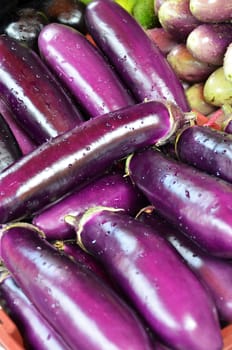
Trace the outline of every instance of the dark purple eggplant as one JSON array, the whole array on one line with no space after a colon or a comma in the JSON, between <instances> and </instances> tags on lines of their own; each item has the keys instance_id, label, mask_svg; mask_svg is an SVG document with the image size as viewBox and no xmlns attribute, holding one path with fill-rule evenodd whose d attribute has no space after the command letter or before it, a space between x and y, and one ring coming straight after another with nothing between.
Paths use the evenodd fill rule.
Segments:
<instances>
[{"instance_id":1,"label":"dark purple eggplant","mask_svg":"<svg viewBox=\"0 0 232 350\"><path fill-rule=\"evenodd\" d=\"M222 345L220 330L215 307L203 286L189 268L184 264L182 259L172 246L165 240L150 226L138 221L123 211L112 208L97 207L91 208L79 217L67 216L66 220L77 229L77 241L80 246L98 259L111 277L118 284L139 313L144 318L151 330L155 332L165 343L170 345L173 349L182 350L190 349L195 350L215 349L220 350Z\"/></svg>"},{"instance_id":2,"label":"dark purple eggplant","mask_svg":"<svg viewBox=\"0 0 232 350\"><path fill-rule=\"evenodd\" d=\"M83 121L82 116L72 102L70 97L66 94L60 85L37 54L32 50L3 34L0 38L0 92L1 96L11 108L18 122L37 143L39 144L72 128Z\"/></svg>"},{"instance_id":3,"label":"dark purple eggplant","mask_svg":"<svg viewBox=\"0 0 232 350\"><path fill-rule=\"evenodd\" d=\"M18 285L33 304L63 339L71 349L92 350L150 350L154 348L146 331L136 314L117 294L90 271L57 250L37 232L35 227L21 222L5 226L2 230L1 245L1 258L4 264Z\"/></svg>"},{"instance_id":4,"label":"dark purple eggplant","mask_svg":"<svg viewBox=\"0 0 232 350\"><path fill-rule=\"evenodd\" d=\"M118 208L122 208L134 215L143 205L146 202L141 194L133 184L120 173L111 173L102 176L89 184L71 194L62 200L37 214L33 219L32 223L44 232L48 240L57 240L75 238L75 233L71 226L65 222L64 218L66 214L78 215L90 207L98 205L108 206Z\"/></svg>"},{"instance_id":5,"label":"dark purple eggplant","mask_svg":"<svg viewBox=\"0 0 232 350\"><path fill-rule=\"evenodd\" d=\"M189 108L184 91L181 83L163 55L157 46L152 42L143 29L130 14L114 1L94 0L87 5L85 14L87 27L89 32L98 46L105 54L125 83L132 92L138 101L164 99L171 101L177 104L184 112L189 111Z\"/></svg>"},{"instance_id":6,"label":"dark purple eggplant","mask_svg":"<svg viewBox=\"0 0 232 350\"><path fill-rule=\"evenodd\" d=\"M78 102L90 117L95 117L126 106L132 105L135 103L128 91L121 82L113 69L105 60L101 53L83 34L68 26L57 23L51 23L44 27L39 36L38 41L39 49L42 57L50 68L59 78L63 83L72 93Z\"/></svg>"},{"instance_id":7,"label":"dark purple eggplant","mask_svg":"<svg viewBox=\"0 0 232 350\"><path fill-rule=\"evenodd\" d=\"M31 152L31 151L35 149L37 145L33 141L25 131L17 122L17 121L8 105L0 98L0 112L3 117L5 121L9 127L15 138L22 154L24 155Z\"/></svg>"},{"instance_id":8,"label":"dark purple eggplant","mask_svg":"<svg viewBox=\"0 0 232 350\"><path fill-rule=\"evenodd\" d=\"M17 160L22 156L22 153L16 139L9 126L1 114L0 115L0 172L7 168L10 165Z\"/></svg>"},{"instance_id":9,"label":"dark purple eggplant","mask_svg":"<svg viewBox=\"0 0 232 350\"><path fill-rule=\"evenodd\" d=\"M159 151L149 149L138 153L128 159L127 170L132 180L155 207L159 213L176 225L189 237L193 240L201 247L209 253L224 258L232 258L232 208L231 204L232 188L231 184L223 180L208 174L180 161L163 154Z\"/></svg>"},{"instance_id":10,"label":"dark purple eggplant","mask_svg":"<svg viewBox=\"0 0 232 350\"><path fill-rule=\"evenodd\" d=\"M45 143L16 162L0 175L0 222L2 223L24 217L40 210L51 203L68 194L85 183L100 175L120 159L140 148L155 144L159 145L168 141L176 132L183 120L184 114L175 104L167 104L156 101L150 101L128 107L90 119L68 132Z\"/></svg>"},{"instance_id":11,"label":"dark purple eggplant","mask_svg":"<svg viewBox=\"0 0 232 350\"><path fill-rule=\"evenodd\" d=\"M48 18L50 22L56 22L67 25L76 29L85 35L87 31L84 16L86 5L80 0L47 0L42 7L44 12Z\"/></svg>"},{"instance_id":12,"label":"dark purple eggplant","mask_svg":"<svg viewBox=\"0 0 232 350\"><path fill-rule=\"evenodd\" d=\"M29 350L33 349L44 350L72 350L64 341L61 335L56 332L53 328L35 307L18 286L10 275L9 275L3 279L0 284L0 299L2 305L15 323L23 336L25 348Z\"/></svg>"},{"instance_id":13,"label":"dark purple eggplant","mask_svg":"<svg viewBox=\"0 0 232 350\"><path fill-rule=\"evenodd\" d=\"M223 179L231 183L232 183L232 135L222 131L214 129L210 127L194 125L183 129L178 135L176 139L175 148L177 156L180 160L208 173Z\"/></svg>"},{"instance_id":14,"label":"dark purple eggplant","mask_svg":"<svg viewBox=\"0 0 232 350\"><path fill-rule=\"evenodd\" d=\"M145 209L136 217L141 221L150 225L159 232L161 236L168 240L184 259L188 265L196 274L210 293L216 306L221 321L231 323L232 321L232 261L218 258L211 255L202 250L192 241L184 235L181 231L155 212L147 213Z\"/></svg>"}]
</instances>

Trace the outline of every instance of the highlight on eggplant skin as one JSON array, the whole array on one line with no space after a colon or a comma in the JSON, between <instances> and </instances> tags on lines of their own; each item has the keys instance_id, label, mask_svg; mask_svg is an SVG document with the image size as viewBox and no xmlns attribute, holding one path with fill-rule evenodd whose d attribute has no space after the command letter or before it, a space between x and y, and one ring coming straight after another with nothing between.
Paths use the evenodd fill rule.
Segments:
<instances>
[{"instance_id":1,"label":"highlight on eggplant skin","mask_svg":"<svg viewBox=\"0 0 232 350\"><path fill-rule=\"evenodd\" d=\"M49 208L42 210L33 217L32 223L44 232L48 240L61 240L75 238L75 233L71 226L65 222L65 216L69 214L77 216L92 206L100 205L124 209L133 215L144 205L146 201L144 197L132 183L128 178L124 177L122 173L117 172L105 174L85 185L84 187L73 192L69 195L50 206Z\"/></svg>"},{"instance_id":2,"label":"highlight on eggplant skin","mask_svg":"<svg viewBox=\"0 0 232 350\"><path fill-rule=\"evenodd\" d=\"M182 84L168 63L164 56L157 47L150 39L142 28L130 14L114 1L94 0L87 5L85 15L87 28L89 32L98 46L104 53L120 76L122 80L132 92L138 102L146 100L158 100L163 99L171 101L181 108L184 112L188 112L189 108Z\"/></svg>"},{"instance_id":3,"label":"highlight on eggplant skin","mask_svg":"<svg viewBox=\"0 0 232 350\"><path fill-rule=\"evenodd\" d=\"M154 144L158 145L169 141L183 122L184 114L176 105L159 101L150 101L123 108L119 110L93 118L65 133L45 143L13 164L0 174L0 222L5 223L10 221L24 218L32 215L64 196L70 193L84 184L94 179L127 155L134 151Z\"/></svg>"},{"instance_id":4,"label":"highlight on eggplant skin","mask_svg":"<svg viewBox=\"0 0 232 350\"><path fill-rule=\"evenodd\" d=\"M77 107L73 103L70 96L66 93L58 81L44 63L36 52L29 48L24 46L6 35L0 35L0 91L1 95L12 111L19 124L35 141L38 144L45 142L49 139L65 132L71 129L75 126L83 122L83 118Z\"/></svg>"},{"instance_id":5,"label":"highlight on eggplant skin","mask_svg":"<svg viewBox=\"0 0 232 350\"><path fill-rule=\"evenodd\" d=\"M128 159L127 166L127 172L135 184L155 207L159 213L176 225L189 237L204 250L208 251L211 254L223 258L232 258L232 211L231 204L232 188L231 184L223 180L199 170L191 166L161 153L160 151L152 149L148 149L133 155Z\"/></svg>"},{"instance_id":6,"label":"highlight on eggplant skin","mask_svg":"<svg viewBox=\"0 0 232 350\"><path fill-rule=\"evenodd\" d=\"M149 336L142 323L135 313L117 294L90 271L60 252L49 243L45 238L38 234L35 226L21 222L7 225L3 228L0 243L1 250L0 254L4 265L11 274L15 281L25 294L56 331L62 335L63 339L71 349L94 350L107 350L111 349L130 350L150 350L154 349Z\"/></svg>"},{"instance_id":7,"label":"highlight on eggplant skin","mask_svg":"<svg viewBox=\"0 0 232 350\"><path fill-rule=\"evenodd\" d=\"M29 350L33 349L44 350L72 350L63 340L61 335L57 333L35 307L15 282L10 274L0 281L0 298L1 304L18 327L23 337L25 349Z\"/></svg>"},{"instance_id":8,"label":"highlight on eggplant skin","mask_svg":"<svg viewBox=\"0 0 232 350\"><path fill-rule=\"evenodd\" d=\"M151 212L147 212L145 207L144 210L140 210L140 211L136 218L140 221L150 225L158 231L161 236L168 240L183 258L188 265L202 282L211 295L216 306L220 321L231 323L232 321L232 264L230 260L218 258L204 251L185 235L178 228L156 213L154 207Z\"/></svg>"},{"instance_id":9,"label":"highlight on eggplant skin","mask_svg":"<svg viewBox=\"0 0 232 350\"><path fill-rule=\"evenodd\" d=\"M158 232L150 226L138 221L124 211L113 208L93 207L88 210L81 216L77 218L68 215L66 219L77 231L77 241L80 246L98 259L111 277L120 287L137 311L147 323L149 328L173 349L181 350L188 349L194 350L221 349L222 345L219 322L215 306L208 294L198 279L183 261L180 256L167 240L160 236Z\"/></svg>"},{"instance_id":10,"label":"highlight on eggplant skin","mask_svg":"<svg viewBox=\"0 0 232 350\"><path fill-rule=\"evenodd\" d=\"M201 170L232 183L232 136L225 132L208 127L195 125L183 129L178 135L176 139L175 146L177 156L181 161L189 164Z\"/></svg>"}]
</instances>

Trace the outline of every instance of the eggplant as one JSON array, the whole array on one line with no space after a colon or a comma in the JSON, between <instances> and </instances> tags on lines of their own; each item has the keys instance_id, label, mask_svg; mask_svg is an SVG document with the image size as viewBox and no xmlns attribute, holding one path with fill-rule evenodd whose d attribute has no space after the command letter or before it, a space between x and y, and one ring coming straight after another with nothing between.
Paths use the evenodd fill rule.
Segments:
<instances>
[{"instance_id":1,"label":"eggplant","mask_svg":"<svg viewBox=\"0 0 232 350\"><path fill-rule=\"evenodd\" d=\"M1 124L0 131L0 172L7 168L7 167L20 158L21 158L22 154L22 153L16 139L9 126L1 114L0 115L0 126Z\"/></svg>"},{"instance_id":2,"label":"eggplant","mask_svg":"<svg viewBox=\"0 0 232 350\"><path fill-rule=\"evenodd\" d=\"M188 49L192 54L195 57L200 61L219 66L223 65L223 60L227 47L232 41L232 24L228 23L203 23L190 32L186 40L186 45Z\"/></svg>"},{"instance_id":3,"label":"eggplant","mask_svg":"<svg viewBox=\"0 0 232 350\"><path fill-rule=\"evenodd\" d=\"M18 124L16 119L8 105L0 98L0 112L15 138L18 145L20 149L20 152L24 155L30 152L35 149L37 145L35 143L20 125Z\"/></svg>"},{"instance_id":4,"label":"eggplant","mask_svg":"<svg viewBox=\"0 0 232 350\"><path fill-rule=\"evenodd\" d=\"M232 49L232 43L231 43L227 46L223 60L223 69L225 77L228 81L232 82L232 71L231 67Z\"/></svg>"},{"instance_id":5,"label":"eggplant","mask_svg":"<svg viewBox=\"0 0 232 350\"><path fill-rule=\"evenodd\" d=\"M103 56L100 52L83 34L68 26L57 23L50 23L41 30L38 40L38 43L41 56L53 72L72 93L76 99L78 103L91 118L127 106L133 105L135 102L134 100L113 69L105 60Z\"/></svg>"},{"instance_id":6,"label":"eggplant","mask_svg":"<svg viewBox=\"0 0 232 350\"><path fill-rule=\"evenodd\" d=\"M25 349L54 350L72 350L63 340L61 335L57 333L35 307L15 282L11 275L9 275L2 280L1 279L0 288L0 295L1 303L5 309L17 326L23 336Z\"/></svg>"},{"instance_id":7,"label":"eggplant","mask_svg":"<svg viewBox=\"0 0 232 350\"><path fill-rule=\"evenodd\" d=\"M217 309L221 321L224 322L231 323L232 319L232 262L227 260L215 257L202 250L188 238L176 227L159 215L154 211L146 213L146 208L140 211L140 214L136 217L141 221L150 225L159 232L161 236L168 240L183 258L210 293Z\"/></svg>"},{"instance_id":8,"label":"eggplant","mask_svg":"<svg viewBox=\"0 0 232 350\"><path fill-rule=\"evenodd\" d=\"M92 350L149 350L153 349L148 335L141 322L134 312L117 294L90 271L60 252L38 233L38 229L31 225L22 222L3 226L0 245L1 249L1 258L4 264L18 285L39 311L63 339L71 349Z\"/></svg>"},{"instance_id":9,"label":"eggplant","mask_svg":"<svg viewBox=\"0 0 232 350\"><path fill-rule=\"evenodd\" d=\"M182 111L174 104L168 104L156 101L151 101L123 108L91 119L69 131L43 144L16 162L0 175L0 222L4 223L17 218L22 218L37 212L49 204L70 193L83 184L99 176L116 162L135 150L149 145L165 143L172 137L183 122L184 116Z\"/></svg>"},{"instance_id":10,"label":"eggplant","mask_svg":"<svg viewBox=\"0 0 232 350\"><path fill-rule=\"evenodd\" d=\"M178 43L173 37L171 34L166 31L161 27L153 27L155 28L148 29L147 28L146 33L151 40L156 44L163 54L165 57L171 49Z\"/></svg>"},{"instance_id":11,"label":"eggplant","mask_svg":"<svg viewBox=\"0 0 232 350\"><path fill-rule=\"evenodd\" d=\"M232 18L232 5L231 1L225 0L213 0L215 1L207 0L190 0L189 3L190 10L195 17L201 21L204 22L214 23L215 22L219 23L224 22L229 22Z\"/></svg>"},{"instance_id":12,"label":"eggplant","mask_svg":"<svg viewBox=\"0 0 232 350\"><path fill-rule=\"evenodd\" d=\"M213 175L232 183L232 136L225 132L208 127L195 125L193 126L184 128L178 135L176 139L175 148L178 157L181 161L189 164L205 172Z\"/></svg>"},{"instance_id":13,"label":"eggplant","mask_svg":"<svg viewBox=\"0 0 232 350\"><path fill-rule=\"evenodd\" d=\"M205 100L203 90L204 92L204 80L203 82L191 84L185 91L188 102L191 108L191 110L194 110L206 116L210 114L216 110L216 107L211 104L207 103Z\"/></svg>"},{"instance_id":14,"label":"eggplant","mask_svg":"<svg viewBox=\"0 0 232 350\"><path fill-rule=\"evenodd\" d=\"M160 5L158 12L158 18L161 25L164 30L169 33L178 41L184 42L189 34L197 27L199 26L200 22L191 12L189 8L189 0L166 0Z\"/></svg>"},{"instance_id":15,"label":"eggplant","mask_svg":"<svg viewBox=\"0 0 232 350\"><path fill-rule=\"evenodd\" d=\"M109 274L120 287L153 332L158 335L162 341L177 350L190 350L221 349L222 343L219 324L215 307L207 292L193 273L185 264L173 247L165 240L152 227L141 222L120 209L100 207L92 207L79 217L67 216L66 221L75 227L77 234L77 244L98 259Z\"/></svg>"},{"instance_id":16,"label":"eggplant","mask_svg":"<svg viewBox=\"0 0 232 350\"><path fill-rule=\"evenodd\" d=\"M66 131L83 122L83 118L79 111L73 104L71 99L66 93L37 54L31 49L19 43L15 40L5 35L0 35L0 95L10 107L18 122L37 144L41 144L49 139L65 132Z\"/></svg>"},{"instance_id":17,"label":"eggplant","mask_svg":"<svg viewBox=\"0 0 232 350\"><path fill-rule=\"evenodd\" d=\"M199 170L189 165L163 154L160 150L149 149L138 153L128 158L127 165L127 172L132 180L144 194L161 215L178 227L189 237L204 250L213 255L224 258L232 258L232 211L231 202L232 188L231 184L223 180Z\"/></svg>"},{"instance_id":18,"label":"eggplant","mask_svg":"<svg viewBox=\"0 0 232 350\"><path fill-rule=\"evenodd\" d=\"M163 99L174 102L185 112L189 111L189 107L184 92L183 86L159 49L149 38L144 30L129 13L113 1L98 0L94 0L87 5L85 15L87 28L89 32L98 46L104 53L135 97L138 102L146 100L158 100Z\"/></svg>"},{"instance_id":19,"label":"eggplant","mask_svg":"<svg viewBox=\"0 0 232 350\"><path fill-rule=\"evenodd\" d=\"M167 60L172 68L180 79L186 82L191 84L195 83L204 82L209 76L209 75L215 71L215 66L204 62L202 62L195 58L192 54L187 48L186 43L180 43L171 49L167 55Z\"/></svg>"},{"instance_id":20,"label":"eggplant","mask_svg":"<svg viewBox=\"0 0 232 350\"><path fill-rule=\"evenodd\" d=\"M145 204L145 199L138 190L131 182L128 178L123 177L121 173L117 172L103 175L99 178L91 182L82 188L75 191L73 193L42 211L33 217L32 222L35 225L44 232L48 240L61 240L75 238L75 231L65 222L64 218L66 214L78 215L83 212L88 208L92 206L101 205L119 208L123 208L133 215Z\"/></svg>"}]
</instances>

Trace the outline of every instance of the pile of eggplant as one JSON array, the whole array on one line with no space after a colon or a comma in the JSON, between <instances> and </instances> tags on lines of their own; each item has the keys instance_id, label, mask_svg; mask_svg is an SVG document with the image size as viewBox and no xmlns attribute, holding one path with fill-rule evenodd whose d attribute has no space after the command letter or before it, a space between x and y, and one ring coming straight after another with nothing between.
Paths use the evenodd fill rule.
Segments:
<instances>
[{"instance_id":1,"label":"pile of eggplant","mask_svg":"<svg viewBox=\"0 0 232 350\"><path fill-rule=\"evenodd\" d=\"M74 1L14 1L11 8L1 9L0 62L0 304L16 324L23 335L25 350L223 350L225 345L221 329L232 323L232 190L231 73L231 4L228 0L218 13L209 1L181 0L155 1L153 10L159 24L153 28L144 28L129 10L113 0ZM202 51L202 45L207 40L212 42ZM170 18L173 8L178 16ZM195 46L201 36L200 49Z\"/></svg>"}]
</instances>

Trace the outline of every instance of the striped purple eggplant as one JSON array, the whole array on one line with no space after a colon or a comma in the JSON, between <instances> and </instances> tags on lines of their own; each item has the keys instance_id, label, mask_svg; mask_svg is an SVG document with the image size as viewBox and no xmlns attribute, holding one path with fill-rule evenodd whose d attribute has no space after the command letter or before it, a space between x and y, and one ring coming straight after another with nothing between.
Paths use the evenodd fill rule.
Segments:
<instances>
[{"instance_id":1,"label":"striped purple eggplant","mask_svg":"<svg viewBox=\"0 0 232 350\"><path fill-rule=\"evenodd\" d=\"M217 258L207 253L201 249L191 240L184 235L180 230L155 212L149 213L145 211L140 211L140 215L136 217L143 222L150 225L159 232L159 234L170 242L184 259L188 265L196 274L211 295L217 309L220 319L224 322L232 323L232 263L230 260Z\"/></svg>"},{"instance_id":2,"label":"striped purple eggplant","mask_svg":"<svg viewBox=\"0 0 232 350\"><path fill-rule=\"evenodd\" d=\"M152 42L143 29L129 13L114 1L94 0L87 5L85 14L87 27L89 32L98 46L105 54L125 83L132 92L138 101L164 99L174 102L184 111L189 111L189 107L185 96L183 87L176 75L161 52L156 45Z\"/></svg>"},{"instance_id":3,"label":"striped purple eggplant","mask_svg":"<svg viewBox=\"0 0 232 350\"><path fill-rule=\"evenodd\" d=\"M202 285L189 268L184 264L182 259L172 246L164 239L150 226L142 223L132 217L124 211L112 208L97 207L91 208L79 217L67 216L66 220L77 229L77 241L80 246L98 259L109 274L118 284L139 313L144 318L151 330L173 349L180 350L190 349L195 350L215 349L220 350L222 345L220 330L215 307Z\"/></svg>"},{"instance_id":4,"label":"striped purple eggplant","mask_svg":"<svg viewBox=\"0 0 232 350\"><path fill-rule=\"evenodd\" d=\"M113 69L105 60L103 56L100 52L84 35L73 28L57 23L51 23L44 27L39 36L38 41L39 48L41 55L47 64L51 69L59 78L66 87L70 90L89 117L95 117L126 106L132 105L135 103L125 86L121 82Z\"/></svg>"},{"instance_id":5,"label":"striped purple eggplant","mask_svg":"<svg viewBox=\"0 0 232 350\"><path fill-rule=\"evenodd\" d=\"M183 129L178 135L176 139L175 148L177 156L180 160L208 173L223 179L231 183L232 183L232 137L230 134L214 129L210 127L194 125Z\"/></svg>"},{"instance_id":6,"label":"striped purple eggplant","mask_svg":"<svg viewBox=\"0 0 232 350\"><path fill-rule=\"evenodd\" d=\"M152 101L131 106L93 118L78 126L70 131L51 140L16 162L0 175L0 223L25 217L40 210L51 203L68 194L85 183L99 176L121 158L136 150L150 145L166 143L173 136L183 120L184 114L175 104L168 104L156 101Z\"/></svg>"},{"instance_id":7,"label":"striped purple eggplant","mask_svg":"<svg viewBox=\"0 0 232 350\"><path fill-rule=\"evenodd\" d=\"M71 99L66 93L47 67L40 58L34 51L19 43L15 40L5 35L0 35L0 95L10 107L21 126L25 129L32 139L39 144L68 130L81 123L83 119L80 113L73 103Z\"/></svg>"},{"instance_id":8,"label":"striped purple eggplant","mask_svg":"<svg viewBox=\"0 0 232 350\"><path fill-rule=\"evenodd\" d=\"M0 282L0 296L1 304L5 308L12 319L18 327L23 337L25 349L29 350L33 349L44 350L71 350L71 348L63 341L62 336L55 331L47 321L34 306L15 282L11 275L9 275Z\"/></svg>"},{"instance_id":9,"label":"striped purple eggplant","mask_svg":"<svg viewBox=\"0 0 232 350\"><path fill-rule=\"evenodd\" d=\"M17 141L9 126L1 114L0 115L0 172L7 168L7 167L20 158L21 158L22 154L22 153L19 146Z\"/></svg>"},{"instance_id":10,"label":"striped purple eggplant","mask_svg":"<svg viewBox=\"0 0 232 350\"><path fill-rule=\"evenodd\" d=\"M29 225L21 222L5 226L2 230L1 241L1 258L4 264L18 285L39 311L63 339L71 349L92 350L150 350L154 349L150 342L150 339L145 329L133 310L110 288L90 271L60 252L41 236L33 225Z\"/></svg>"},{"instance_id":11,"label":"striped purple eggplant","mask_svg":"<svg viewBox=\"0 0 232 350\"><path fill-rule=\"evenodd\" d=\"M208 174L182 162L168 156L157 150L149 149L138 153L128 159L127 166L127 172L133 181L155 207L159 213L176 225L189 237L195 241L202 248L212 254L224 258L232 258L232 209L231 205L232 187L228 182Z\"/></svg>"},{"instance_id":12,"label":"striped purple eggplant","mask_svg":"<svg viewBox=\"0 0 232 350\"><path fill-rule=\"evenodd\" d=\"M108 206L118 208L122 208L134 215L140 208L142 208L146 201L137 188L120 173L117 173L112 173L106 174L88 184L82 188L77 190L65 198L39 213L33 218L32 223L42 230L45 234L48 240L57 240L75 238L75 233L71 226L65 222L64 218L66 214L78 215L90 207L98 205Z\"/></svg>"}]
</instances>

